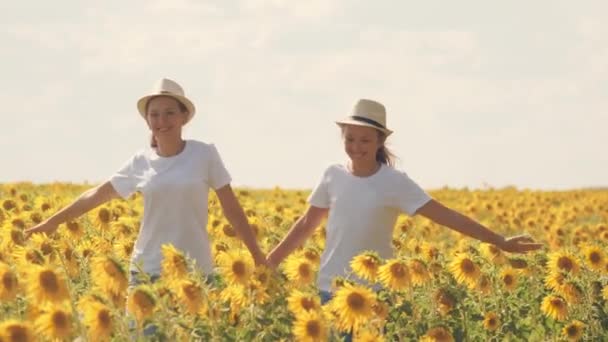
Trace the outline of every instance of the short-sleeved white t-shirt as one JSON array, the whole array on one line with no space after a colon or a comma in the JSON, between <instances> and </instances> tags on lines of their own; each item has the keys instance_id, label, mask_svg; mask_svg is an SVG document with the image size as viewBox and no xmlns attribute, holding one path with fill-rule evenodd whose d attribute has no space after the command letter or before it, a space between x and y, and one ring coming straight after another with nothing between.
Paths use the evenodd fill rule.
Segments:
<instances>
[{"instance_id":1,"label":"short-sleeved white t-shirt","mask_svg":"<svg viewBox=\"0 0 608 342\"><path fill-rule=\"evenodd\" d=\"M359 282L363 281L351 275L350 261L365 250L372 250L377 252L381 258L391 258L393 254L392 245L392 233L400 212L414 215L417 210L432 198L403 172L383 164L375 174L367 177L354 176L344 165L335 164L327 168L321 180L307 199L311 206L330 209L326 229L326 246L321 258L321 263L317 283L320 290L331 291L331 280L338 276L345 277L350 274L350 278Z\"/></svg>"},{"instance_id":2,"label":"short-sleeved white t-shirt","mask_svg":"<svg viewBox=\"0 0 608 342\"><path fill-rule=\"evenodd\" d=\"M197 267L206 274L213 272L213 264L207 228L208 214L208 193L210 188L218 189L230 183L231 179L214 145L188 139L184 148L179 154L169 157L160 157L153 148L147 148L138 152L119 170L110 178L110 182L119 195L125 198L137 191L143 193L144 205L143 219L131 258L130 271L138 271L137 265L141 265L144 272L155 274L160 274L162 257L161 248L162 244L172 244L195 261Z\"/></svg>"}]
</instances>

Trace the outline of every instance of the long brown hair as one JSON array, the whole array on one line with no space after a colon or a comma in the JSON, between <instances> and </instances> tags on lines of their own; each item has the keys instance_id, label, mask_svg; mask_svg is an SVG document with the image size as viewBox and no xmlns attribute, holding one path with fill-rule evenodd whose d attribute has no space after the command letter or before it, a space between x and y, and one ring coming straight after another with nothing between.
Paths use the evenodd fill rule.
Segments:
<instances>
[{"instance_id":1,"label":"long brown hair","mask_svg":"<svg viewBox=\"0 0 608 342\"><path fill-rule=\"evenodd\" d=\"M150 101L158 97L162 97L163 96L173 98L177 103L179 108L182 113L188 113L188 110L186 106L180 101L170 96L162 95L157 95L159 96L155 96L151 97L146 103L145 108L146 117L148 113L148 108ZM158 144L154 134L151 134L150 141L150 147L154 148L158 147Z\"/></svg>"},{"instance_id":2,"label":"long brown hair","mask_svg":"<svg viewBox=\"0 0 608 342\"><path fill-rule=\"evenodd\" d=\"M385 144L387 136L382 132L378 130L378 138L382 145L379 148L376 153L376 159L379 163L391 166L395 166L395 163L397 158L395 154L387 148Z\"/></svg>"}]
</instances>

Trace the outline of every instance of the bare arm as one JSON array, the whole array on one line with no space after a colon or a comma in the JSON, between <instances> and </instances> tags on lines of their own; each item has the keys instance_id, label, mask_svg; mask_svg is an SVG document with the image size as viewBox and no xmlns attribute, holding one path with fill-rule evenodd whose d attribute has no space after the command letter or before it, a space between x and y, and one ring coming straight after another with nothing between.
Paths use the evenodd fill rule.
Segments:
<instances>
[{"instance_id":1,"label":"bare arm","mask_svg":"<svg viewBox=\"0 0 608 342\"><path fill-rule=\"evenodd\" d=\"M60 224L76 218L104 203L112 199L120 197L110 182L108 181L98 186L90 189L81 194L80 196L69 205L58 211L50 217L37 225L25 231L26 236L36 233L44 232L49 233L55 231Z\"/></svg>"},{"instance_id":2,"label":"bare arm","mask_svg":"<svg viewBox=\"0 0 608 342\"><path fill-rule=\"evenodd\" d=\"M511 252L523 253L541 248L542 244L535 243L531 238L524 235L508 238L494 232L472 219L453 210L444 206L436 200L431 200L415 212L437 223L445 226L463 234L481 241L493 244L506 251Z\"/></svg>"},{"instance_id":3,"label":"bare arm","mask_svg":"<svg viewBox=\"0 0 608 342\"><path fill-rule=\"evenodd\" d=\"M327 216L328 210L329 209L310 206L302 217L297 220L285 237L268 255L268 262L269 266L274 268L280 264L283 259L298 247L302 245L307 238L313 233L315 228L320 224L323 218Z\"/></svg>"},{"instance_id":4,"label":"bare arm","mask_svg":"<svg viewBox=\"0 0 608 342\"><path fill-rule=\"evenodd\" d=\"M221 204L224 215L244 242L251 254L256 264L261 265L266 263L266 259L264 254L257 243L255 235L249 224L245 214L234 193L229 183L216 191L217 196Z\"/></svg>"}]
</instances>

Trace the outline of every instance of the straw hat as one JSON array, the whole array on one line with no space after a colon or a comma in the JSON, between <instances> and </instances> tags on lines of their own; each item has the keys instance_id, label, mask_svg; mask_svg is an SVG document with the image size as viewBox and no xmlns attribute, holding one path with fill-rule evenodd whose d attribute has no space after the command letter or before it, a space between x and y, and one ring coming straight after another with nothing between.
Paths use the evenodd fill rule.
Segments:
<instances>
[{"instance_id":1,"label":"straw hat","mask_svg":"<svg viewBox=\"0 0 608 342\"><path fill-rule=\"evenodd\" d=\"M137 103L137 107L139 112L145 120L146 114L146 107L149 100L157 96L168 96L173 98L180 102L187 108L188 114L187 123L192 118L195 112L195 106L184 94L183 88L175 81L165 78L161 78L155 85L151 92L147 95L139 99Z\"/></svg>"},{"instance_id":2,"label":"straw hat","mask_svg":"<svg viewBox=\"0 0 608 342\"><path fill-rule=\"evenodd\" d=\"M379 130L384 133L387 137L394 132L386 128L386 111L384 105L376 101L365 99L360 99L355 105L351 115L341 120L335 122L340 126L345 124L371 127Z\"/></svg>"}]
</instances>

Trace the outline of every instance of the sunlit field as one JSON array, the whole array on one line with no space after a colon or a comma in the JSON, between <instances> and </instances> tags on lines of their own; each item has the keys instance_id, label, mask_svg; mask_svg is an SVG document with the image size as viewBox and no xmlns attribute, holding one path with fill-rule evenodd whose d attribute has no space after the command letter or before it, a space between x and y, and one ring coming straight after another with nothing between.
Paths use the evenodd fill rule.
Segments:
<instances>
[{"instance_id":1,"label":"sunlit field","mask_svg":"<svg viewBox=\"0 0 608 342\"><path fill-rule=\"evenodd\" d=\"M512 188L476 190L446 188L430 192L432 196L505 235L527 233L546 245L545 250L527 255L511 255L434 224L424 218L401 216L394 230L395 259L383 260L368 251L353 259L351 266L357 275L376 285L374 289L351 283L348 278L334 279L335 299L322 306L314 283L324 242L323 226L275 271L255 267L247 251L221 213L216 197L210 196L208 231L217 268L214 276L190 273L189 260L171 245L163 247L163 272L159 281L128 289L128 262L137 233L142 212L142 196L113 201L63 225L51 236L35 235L26 240L23 231L69 203L89 186L66 184L35 185L24 183L0 185L0 341L69 340L97 341L143 339L159 339L217 341L338 341L342 332L353 331L355 341L608 341L608 267L606 249L608 242L608 190L587 190L560 192L523 191ZM271 250L306 207L307 191L275 189L236 191L264 251ZM154 326L153 333L144 337L144 329Z\"/></svg>"}]
</instances>

